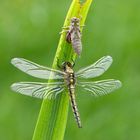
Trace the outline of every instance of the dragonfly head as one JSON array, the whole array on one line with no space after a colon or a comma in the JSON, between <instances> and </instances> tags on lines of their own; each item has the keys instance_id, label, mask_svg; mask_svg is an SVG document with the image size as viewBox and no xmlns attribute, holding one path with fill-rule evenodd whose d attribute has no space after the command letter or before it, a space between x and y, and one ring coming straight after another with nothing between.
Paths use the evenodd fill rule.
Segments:
<instances>
[{"instance_id":1,"label":"dragonfly head","mask_svg":"<svg viewBox=\"0 0 140 140\"><path fill-rule=\"evenodd\" d=\"M62 65L62 69L66 70L68 67L71 68L73 68L73 66L70 62L66 61L67 62L63 62Z\"/></svg>"},{"instance_id":2,"label":"dragonfly head","mask_svg":"<svg viewBox=\"0 0 140 140\"><path fill-rule=\"evenodd\" d=\"M80 19L76 17L72 17L74 18L71 18L71 23L74 25L79 25Z\"/></svg>"}]
</instances>

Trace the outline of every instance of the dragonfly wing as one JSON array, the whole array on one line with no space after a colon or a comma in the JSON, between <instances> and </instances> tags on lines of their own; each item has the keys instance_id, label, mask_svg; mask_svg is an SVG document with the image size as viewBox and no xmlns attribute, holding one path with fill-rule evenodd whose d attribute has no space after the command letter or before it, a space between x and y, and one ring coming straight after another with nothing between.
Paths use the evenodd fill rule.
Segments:
<instances>
[{"instance_id":1,"label":"dragonfly wing","mask_svg":"<svg viewBox=\"0 0 140 140\"><path fill-rule=\"evenodd\" d=\"M103 57L93 64L89 66L79 70L76 74L77 77L86 78L92 78L97 77L104 73L110 66L111 65L113 60L111 56L105 56Z\"/></svg>"},{"instance_id":2,"label":"dragonfly wing","mask_svg":"<svg viewBox=\"0 0 140 140\"><path fill-rule=\"evenodd\" d=\"M61 71L52 69L47 67L42 66L28 60L21 58L13 58L11 61L12 64L19 69L24 72L34 77L40 78L43 79L50 79L48 78L55 79L63 79L65 73ZM50 76L51 73L51 78Z\"/></svg>"},{"instance_id":3,"label":"dragonfly wing","mask_svg":"<svg viewBox=\"0 0 140 140\"><path fill-rule=\"evenodd\" d=\"M46 99L52 99L54 98L60 93L64 90L64 83L62 82L47 83L31 82L17 82L19 83L15 83L11 85L11 89L16 92L26 95L42 99L48 98Z\"/></svg>"},{"instance_id":4,"label":"dragonfly wing","mask_svg":"<svg viewBox=\"0 0 140 140\"><path fill-rule=\"evenodd\" d=\"M107 94L121 87L122 84L121 83L119 80L109 79L105 80L104 80L93 82L78 82L77 84L85 89L85 90L90 91L91 94L92 92L92 95L99 96Z\"/></svg>"}]
</instances>

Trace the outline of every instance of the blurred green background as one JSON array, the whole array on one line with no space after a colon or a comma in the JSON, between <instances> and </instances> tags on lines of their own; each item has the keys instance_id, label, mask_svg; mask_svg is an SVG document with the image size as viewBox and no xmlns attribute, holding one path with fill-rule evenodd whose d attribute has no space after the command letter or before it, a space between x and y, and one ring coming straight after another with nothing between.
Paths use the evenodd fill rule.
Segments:
<instances>
[{"instance_id":1,"label":"blurred green background","mask_svg":"<svg viewBox=\"0 0 140 140\"><path fill-rule=\"evenodd\" d=\"M99 79L112 78L122 80L123 87L112 94L98 98L91 97L90 95L85 95L81 89L77 94L77 100L83 125L82 129L77 128L71 109L69 109L69 114L66 132L65 135L65 140L123 140L138 140L140 137L140 86L140 0L118 0L114 1L110 0L106 1L102 0L94 0L89 12L84 30L82 39L83 45L83 51L81 57L77 59L75 69L77 70L92 63L105 55L110 55L113 57L114 61L110 69ZM18 94L16 94L10 90L10 86L13 82L20 81L40 81L21 72L11 65L10 62L11 58L16 57L22 57L47 66L51 66L56 51L59 38L59 33L63 24L65 17L71 2L71 0L28 0L1 0L0 3L0 140L31 140L41 104L41 100L36 99Z\"/></svg>"}]
</instances>

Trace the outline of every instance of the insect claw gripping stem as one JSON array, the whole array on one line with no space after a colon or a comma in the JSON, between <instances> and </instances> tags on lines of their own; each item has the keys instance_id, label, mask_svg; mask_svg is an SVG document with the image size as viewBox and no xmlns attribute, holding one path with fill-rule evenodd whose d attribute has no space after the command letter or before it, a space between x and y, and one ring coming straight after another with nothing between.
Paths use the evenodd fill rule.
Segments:
<instances>
[{"instance_id":1,"label":"insect claw gripping stem","mask_svg":"<svg viewBox=\"0 0 140 140\"><path fill-rule=\"evenodd\" d=\"M62 31L58 33L61 34L65 33L69 31L70 26L64 26L66 27L62 27Z\"/></svg>"},{"instance_id":2,"label":"insect claw gripping stem","mask_svg":"<svg viewBox=\"0 0 140 140\"><path fill-rule=\"evenodd\" d=\"M82 20L82 16L80 14L79 18L80 22ZM84 27L86 25L80 25L80 27Z\"/></svg>"},{"instance_id":3,"label":"insect claw gripping stem","mask_svg":"<svg viewBox=\"0 0 140 140\"><path fill-rule=\"evenodd\" d=\"M76 66L75 65L75 63L72 57L71 59L72 63L72 67Z\"/></svg>"},{"instance_id":4,"label":"insect claw gripping stem","mask_svg":"<svg viewBox=\"0 0 140 140\"><path fill-rule=\"evenodd\" d=\"M61 69L62 69L62 68L59 62L59 58L57 56L57 67Z\"/></svg>"},{"instance_id":5,"label":"insect claw gripping stem","mask_svg":"<svg viewBox=\"0 0 140 140\"><path fill-rule=\"evenodd\" d=\"M59 32L59 34L62 34L68 31L66 30L61 30L63 31Z\"/></svg>"},{"instance_id":6,"label":"insect claw gripping stem","mask_svg":"<svg viewBox=\"0 0 140 140\"><path fill-rule=\"evenodd\" d=\"M62 27L62 29L69 29L70 26L64 26L66 27Z\"/></svg>"}]
</instances>

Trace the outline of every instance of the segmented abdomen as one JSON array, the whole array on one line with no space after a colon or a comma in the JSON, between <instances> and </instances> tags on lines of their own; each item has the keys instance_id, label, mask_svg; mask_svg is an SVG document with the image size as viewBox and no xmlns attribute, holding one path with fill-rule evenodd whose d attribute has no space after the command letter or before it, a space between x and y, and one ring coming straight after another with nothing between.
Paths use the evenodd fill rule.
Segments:
<instances>
[{"instance_id":1,"label":"segmented abdomen","mask_svg":"<svg viewBox=\"0 0 140 140\"><path fill-rule=\"evenodd\" d=\"M81 125L80 115L79 114L77 105L75 99L75 89L73 85L70 85L69 89L70 93L69 92L70 97L71 105L73 113L79 128L83 127Z\"/></svg>"},{"instance_id":2,"label":"segmented abdomen","mask_svg":"<svg viewBox=\"0 0 140 140\"><path fill-rule=\"evenodd\" d=\"M72 46L77 54L80 55L82 50L82 43L80 38L74 38L70 41L72 42Z\"/></svg>"}]
</instances>

